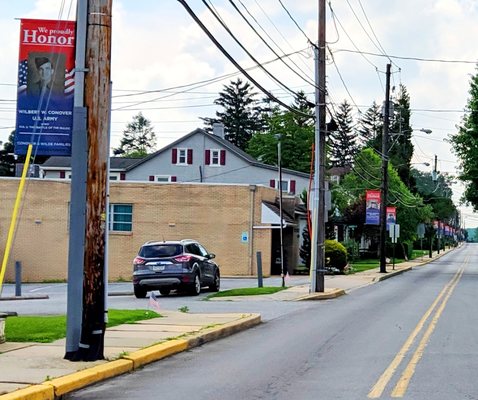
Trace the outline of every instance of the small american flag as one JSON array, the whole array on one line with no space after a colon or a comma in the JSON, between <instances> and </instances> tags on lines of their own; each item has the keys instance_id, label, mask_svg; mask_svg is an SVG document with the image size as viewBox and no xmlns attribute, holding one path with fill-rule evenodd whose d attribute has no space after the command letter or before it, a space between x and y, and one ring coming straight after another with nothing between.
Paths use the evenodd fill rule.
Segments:
<instances>
[{"instance_id":1,"label":"small american flag","mask_svg":"<svg viewBox=\"0 0 478 400\"><path fill-rule=\"evenodd\" d=\"M160 306L158 301L153 291L152 292L151 290L150 295L148 302L148 308L158 313L160 312Z\"/></svg>"},{"instance_id":2,"label":"small american flag","mask_svg":"<svg viewBox=\"0 0 478 400\"><path fill-rule=\"evenodd\" d=\"M27 60L23 60L19 63L18 84L18 92L20 93L24 93L22 92L26 91L27 85L28 65L28 64Z\"/></svg>"},{"instance_id":3,"label":"small american flag","mask_svg":"<svg viewBox=\"0 0 478 400\"><path fill-rule=\"evenodd\" d=\"M70 95L73 93L75 80L74 81L75 74L75 70L74 67L71 71L65 70L65 89L64 91L65 95Z\"/></svg>"}]
</instances>

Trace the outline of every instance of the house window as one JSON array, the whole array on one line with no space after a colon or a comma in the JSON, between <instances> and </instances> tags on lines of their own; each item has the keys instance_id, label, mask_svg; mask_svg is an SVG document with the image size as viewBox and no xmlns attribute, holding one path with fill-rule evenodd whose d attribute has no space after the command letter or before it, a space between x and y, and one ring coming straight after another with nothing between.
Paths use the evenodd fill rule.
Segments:
<instances>
[{"instance_id":1,"label":"house window","mask_svg":"<svg viewBox=\"0 0 478 400\"><path fill-rule=\"evenodd\" d=\"M278 180L271 179L270 182L270 187L274 188L278 190L279 190L279 186L282 191L283 192L288 193L295 194L296 188L296 181L294 180L282 180L280 186Z\"/></svg>"},{"instance_id":2,"label":"house window","mask_svg":"<svg viewBox=\"0 0 478 400\"><path fill-rule=\"evenodd\" d=\"M211 152L211 165L220 165L220 150L212 149Z\"/></svg>"},{"instance_id":3,"label":"house window","mask_svg":"<svg viewBox=\"0 0 478 400\"><path fill-rule=\"evenodd\" d=\"M276 189L280 189L279 188L283 191L281 192L289 192L289 181L282 180L279 186L279 181L276 181Z\"/></svg>"},{"instance_id":4,"label":"house window","mask_svg":"<svg viewBox=\"0 0 478 400\"><path fill-rule=\"evenodd\" d=\"M167 175L155 175L154 180L154 181L158 182L167 183L175 181L175 177Z\"/></svg>"},{"instance_id":5,"label":"house window","mask_svg":"<svg viewBox=\"0 0 478 400\"><path fill-rule=\"evenodd\" d=\"M132 204L109 204L109 231L119 231L132 232L132 214L133 208Z\"/></svg>"},{"instance_id":6,"label":"house window","mask_svg":"<svg viewBox=\"0 0 478 400\"><path fill-rule=\"evenodd\" d=\"M187 149L180 149L182 148L178 149L178 164L183 164L183 165L187 164Z\"/></svg>"}]
</instances>

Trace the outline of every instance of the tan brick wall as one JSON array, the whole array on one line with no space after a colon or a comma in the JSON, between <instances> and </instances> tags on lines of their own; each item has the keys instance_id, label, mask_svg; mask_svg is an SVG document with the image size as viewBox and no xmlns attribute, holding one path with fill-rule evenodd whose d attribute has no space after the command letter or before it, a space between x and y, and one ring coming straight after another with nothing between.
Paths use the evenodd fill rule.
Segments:
<instances>
[{"instance_id":1,"label":"tan brick wall","mask_svg":"<svg viewBox=\"0 0 478 400\"><path fill-rule=\"evenodd\" d=\"M215 253L223 275L250 275L252 261L252 274L257 274L256 252L261 250L264 275L270 274L271 230L267 229L250 229L260 225L262 200L274 201L275 191L269 188L257 187L253 193L249 186L224 185L132 183L111 183L110 190L110 203L124 203L133 204L133 231L129 233L111 233L109 243L109 280L123 279L130 280L132 261L142 243L151 240L163 240L189 238L199 240L211 252ZM6 273L6 281L14 281L14 260L22 261L24 283L67 278L68 228L68 208L70 192L70 181L29 180L26 184L24 199L19 214L17 229ZM3 254L19 180L4 178L0 180L1 201L0 210L0 242ZM242 232L249 232L249 243L241 243ZM251 206L254 210L254 219L251 224Z\"/></svg>"}]
</instances>

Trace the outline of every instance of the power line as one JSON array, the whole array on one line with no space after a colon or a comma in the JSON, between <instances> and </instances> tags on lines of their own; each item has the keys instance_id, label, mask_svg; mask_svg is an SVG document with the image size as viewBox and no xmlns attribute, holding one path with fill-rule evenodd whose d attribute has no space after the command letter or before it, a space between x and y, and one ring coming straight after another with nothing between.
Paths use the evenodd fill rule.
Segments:
<instances>
[{"instance_id":1,"label":"power line","mask_svg":"<svg viewBox=\"0 0 478 400\"><path fill-rule=\"evenodd\" d=\"M282 0L278 0L280 4L289 17L296 26L304 36L307 40L307 41L311 43L315 42L311 40L300 26L283 3Z\"/></svg>"},{"instance_id":2,"label":"power line","mask_svg":"<svg viewBox=\"0 0 478 400\"><path fill-rule=\"evenodd\" d=\"M334 53L341 52L356 53L362 55L368 55L372 56L392 58L392 59L411 60L425 62L453 63L464 64L476 64L477 62L476 60L472 61L466 60L439 59L426 58L420 57L400 56L392 55L387 55L370 52L362 51L356 48L356 50L348 49L338 49L334 50Z\"/></svg>"},{"instance_id":3,"label":"power line","mask_svg":"<svg viewBox=\"0 0 478 400\"><path fill-rule=\"evenodd\" d=\"M211 13L226 31L230 36L239 46L256 64L256 65L280 86L281 86L295 96L299 95L294 91L284 84L261 64L245 47L237 38L232 32L229 28L220 17L220 15L210 6L206 0L202 0L203 3Z\"/></svg>"},{"instance_id":4,"label":"power line","mask_svg":"<svg viewBox=\"0 0 478 400\"><path fill-rule=\"evenodd\" d=\"M230 3L243 19L253 31L260 39L279 60L288 68L300 78L314 87L316 87L315 83L305 78L289 65L283 59L269 44L257 31L238 8L234 2L233 0L229 0Z\"/></svg>"},{"instance_id":5,"label":"power line","mask_svg":"<svg viewBox=\"0 0 478 400\"><path fill-rule=\"evenodd\" d=\"M290 106L276 98L273 94L268 91L261 85L250 75L239 64L224 48L211 33L188 5L185 0L177 0L186 10L203 31L230 62L237 68L260 90L269 98L273 101L281 105L288 110L297 114L300 115L309 117L310 116Z\"/></svg>"}]
</instances>

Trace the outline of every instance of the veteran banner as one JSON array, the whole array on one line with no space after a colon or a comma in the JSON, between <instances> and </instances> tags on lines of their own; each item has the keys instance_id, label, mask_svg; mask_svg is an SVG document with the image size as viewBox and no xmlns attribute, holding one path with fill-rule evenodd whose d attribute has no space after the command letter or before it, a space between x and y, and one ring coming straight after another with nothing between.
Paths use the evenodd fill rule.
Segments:
<instances>
[{"instance_id":1,"label":"veteran banner","mask_svg":"<svg viewBox=\"0 0 478 400\"><path fill-rule=\"evenodd\" d=\"M70 21L22 19L20 27L20 43L18 73L18 83L15 146L15 154L26 154L28 145L33 144L33 155L64 156L71 156L71 140L73 120L73 101L75 50L75 21Z\"/></svg>"},{"instance_id":2,"label":"veteran banner","mask_svg":"<svg viewBox=\"0 0 478 400\"><path fill-rule=\"evenodd\" d=\"M366 219L365 224L374 225L380 225L380 216L381 196L381 192L378 190L366 190Z\"/></svg>"}]
</instances>

